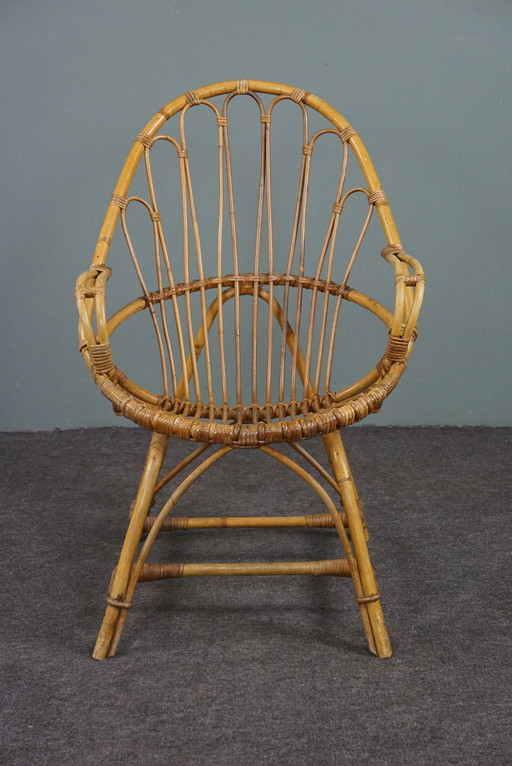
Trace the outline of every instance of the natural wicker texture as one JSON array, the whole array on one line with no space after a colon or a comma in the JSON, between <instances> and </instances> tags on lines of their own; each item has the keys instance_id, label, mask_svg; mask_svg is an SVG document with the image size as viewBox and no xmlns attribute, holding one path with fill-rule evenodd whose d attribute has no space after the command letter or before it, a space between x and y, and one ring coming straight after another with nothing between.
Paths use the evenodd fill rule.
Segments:
<instances>
[{"instance_id":1,"label":"natural wicker texture","mask_svg":"<svg viewBox=\"0 0 512 766\"><path fill-rule=\"evenodd\" d=\"M99 658L114 654L137 581L201 574L350 574L371 651L385 657L390 653L376 582L368 555L366 522L338 431L378 410L399 381L417 335L416 327L425 285L421 264L403 251L386 196L360 137L347 121L325 102L299 88L253 80L223 82L185 93L161 109L137 136L114 191L99 236L92 265L77 281L76 293L79 315L80 348L97 384L116 411L154 434L119 564L113 575L105 618L94 655ZM210 466L234 447L258 448L294 471L318 493L329 513L288 518L232 518L173 520L169 515L184 491ZM346 558L338 561L248 565L150 565L145 562L159 531L197 527L290 526L335 526ZM236 216L237 197L230 137L232 100L250 100L260 121L260 160L253 257L250 269L242 267L240 230L245 225ZM285 101L294 103L302 134L300 169L288 250L284 259L275 228L279 215L272 198L280 179L274 180L271 141L274 118ZM358 381L342 388L336 385L337 332L342 304L357 304L374 314L387 328L388 341L374 367ZM187 131L190 110L202 108L217 137L217 199L211 202L217 213L216 242L205 241L197 209ZM142 310L150 316L156 340L162 382L152 391L131 380L117 365L110 341L117 328ZM312 266L306 235L311 174L318 146L327 136L337 138L339 170L323 242ZM378 215L387 243L381 253L394 270L395 303L392 311L347 284L374 212ZM119 218L142 294L107 318L105 286L112 273L106 261ZM160 207L152 155L157 144L175 156L181 213L181 253L176 253L175 237L166 230L168 211ZM338 232L348 201L355 196L367 201L357 237L339 277ZM148 259L139 255L128 218L132 204L145 211L152 232L154 277L148 277ZM205 443L159 482L158 477L170 436ZM224 445L200 463L177 487L156 517L147 515L157 493L212 444ZM300 465L268 445L278 442L289 442L337 492L345 511L341 515L322 486ZM332 476L296 442L321 435L333 470ZM364 184L347 188L349 156L356 157ZM147 195L128 193L139 164L145 172ZM216 272L207 271L205 251L216 253ZM326 119L323 126L311 131L312 114ZM142 533L148 534L136 559ZM172 129L160 133L167 120Z\"/></svg>"}]
</instances>

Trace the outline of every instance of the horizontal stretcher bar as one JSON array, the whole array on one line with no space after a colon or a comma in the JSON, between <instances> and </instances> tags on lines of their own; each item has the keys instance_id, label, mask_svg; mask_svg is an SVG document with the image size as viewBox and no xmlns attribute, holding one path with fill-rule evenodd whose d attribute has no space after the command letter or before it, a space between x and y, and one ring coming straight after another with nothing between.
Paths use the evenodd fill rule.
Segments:
<instances>
[{"instance_id":1,"label":"horizontal stretcher bar","mask_svg":"<svg viewBox=\"0 0 512 766\"><path fill-rule=\"evenodd\" d=\"M216 528L287 527L315 527L334 528L334 523L332 517L329 513L321 514L294 516L272 516L236 517L207 517L185 518L169 517L163 522L161 531L169 531L189 529ZM148 516L144 524L144 531L148 532L154 525L156 517ZM341 513L342 522L346 525L345 514Z\"/></svg>"},{"instance_id":2,"label":"horizontal stretcher bar","mask_svg":"<svg viewBox=\"0 0 512 766\"><path fill-rule=\"evenodd\" d=\"M241 563L210 563L188 564L144 564L139 576L139 582L191 576L252 575L327 575L343 577L350 577L350 572L348 563L346 559L332 559L326 560L303 562Z\"/></svg>"}]
</instances>

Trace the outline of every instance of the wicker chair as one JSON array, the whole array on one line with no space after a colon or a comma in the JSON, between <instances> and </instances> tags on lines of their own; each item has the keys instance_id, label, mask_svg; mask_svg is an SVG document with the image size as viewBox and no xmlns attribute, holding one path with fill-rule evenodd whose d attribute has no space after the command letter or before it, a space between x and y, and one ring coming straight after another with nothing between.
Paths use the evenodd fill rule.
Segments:
<instances>
[{"instance_id":1,"label":"wicker chair","mask_svg":"<svg viewBox=\"0 0 512 766\"><path fill-rule=\"evenodd\" d=\"M378 410L401 376L417 335L416 327L424 290L424 273L418 261L404 252L384 193L360 136L334 108L305 90L271 82L240 80L210 85L181 95L158 112L135 139L109 204L91 266L77 281L80 349L97 385L118 413L152 432L151 442L120 557L110 583L106 612L92 656L100 660L115 653L137 583L161 578L206 575L310 574L351 577L370 652L384 658L392 654L367 546L368 534L363 509L340 436L340 430ZM187 518L170 516L181 496L207 469L236 447L257 449L289 468L320 496L326 511L309 515ZM158 534L166 529L262 527L333 527L340 540L342 557L328 560L284 563L148 564L148 555ZM359 380L341 389L336 381L340 368L337 333L342 305L364 307L382 322L382 345L376 365ZM393 311L347 284L372 218L379 219L387 243L381 254L393 269L395 298ZM148 316L156 336L158 383L149 390L120 369L113 333L138 314ZM119 217L142 295L130 299L107 320L104 291L112 270L105 264ZM306 221L322 226L322 217L308 197L318 145L330 141L329 167L335 172L322 238L317 248L306 239ZM290 132L290 145L296 144L295 166L287 154L282 165L296 173L295 187L287 221L277 202L292 184L276 172L275 123L282 137L284 116L296 121ZM232 126L252 113L258 167L245 198L240 197L241 184L249 182L251 163L244 160L249 141L235 151ZM213 135L214 170L197 169L206 151L203 141L194 151L187 139L190 113L205 119ZM177 187L173 203L162 205L153 171L156 145L161 158L170 151ZM171 435L200 445L161 479L163 461ZM145 214L153 253L142 258L128 223L132 207ZM337 246L337 235L355 197L365 208L351 246ZM182 480L153 516L150 511L158 492L209 448L209 454ZM299 443L311 437L321 436L333 475ZM208 184L208 205L200 209L195 191ZM274 445L285 441L299 456L299 463ZM346 188L351 167L361 175L361 184ZM201 221L213 212L213 225L207 242ZM253 216L234 216L238 201ZM145 192L129 194L134 177ZM243 157L243 173L236 175L235 160ZM138 356L146 342L134 348Z\"/></svg>"}]
</instances>

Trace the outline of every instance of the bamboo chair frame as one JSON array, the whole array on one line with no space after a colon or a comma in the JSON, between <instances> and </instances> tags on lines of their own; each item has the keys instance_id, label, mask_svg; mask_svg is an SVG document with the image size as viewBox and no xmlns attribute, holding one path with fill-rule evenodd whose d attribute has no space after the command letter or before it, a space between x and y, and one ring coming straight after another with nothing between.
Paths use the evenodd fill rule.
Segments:
<instances>
[{"instance_id":1,"label":"bamboo chair frame","mask_svg":"<svg viewBox=\"0 0 512 766\"><path fill-rule=\"evenodd\" d=\"M307 574L351 577L370 652L383 658L392 655L378 588L367 545L369 531L339 430L377 411L402 375L417 336L417 323L424 292L424 273L419 261L405 253L385 194L360 136L336 110L314 95L287 85L254 80L237 80L213 84L184 94L161 109L138 135L123 168L106 213L91 267L76 280L80 349L97 385L117 412L153 433L120 557L110 583L106 611L93 654L98 659L114 656L138 582L189 576ZM325 505L326 512L299 516L217 517L176 518L171 514L180 498L203 473L234 448L255 448L294 472L314 490ZM339 537L343 557L334 560L237 564L152 564L147 559L159 532L200 528L290 527L332 527ZM248 96L257 104L261 125L261 157L254 263L250 272L240 272L229 128L229 104L236 96ZM274 108L284 99L296 103L302 120L303 140L299 185L286 271L275 271L270 137ZM186 115L196 106L207 106L217 122L219 191L218 207L217 274L206 276L185 131ZM337 325L342 301L358 304L382 321L390 334L383 355L371 371L355 383L338 391L331 385ZM340 177L324 243L314 275L307 275L305 266L307 201L311 162L317 140L330 133L341 140L342 154ZM114 362L110 338L120 325L143 310L149 312L156 335L162 378L162 391L154 393L129 378ZM158 140L168 143L179 160L183 234L183 281L176 280L155 191L150 151ZM394 270L395 303L392 311L347 283L374 210L378 215L387 243L381 254ZM113 272L105 263L119 218L143 294L107 318L105 285ZM336 234L347 200L356 193L367 197L368 211L342 280L334 281ZM157 289L150 290L131 237L126 212L131 203L141 205L148 213L153 233ZM171 436L201 443L187 458L160 479L163 462ZM251 391L244 391L241 304L245 298L251 301L250 336ZM320 435L332 470L332 475L297 442ZM200 457L200 462L183 478L155 516L149 513L158 493ZM344 190L349 153L355 157L367 185ZM149 199L127 195L138 165L145 165ZM313 474L271 444L285 441L311 466ZM323 115L327 126L311 136L308 129L308 109ZM262 315L266 318L266 360L261 364L258 342ZM157 132L176 114L180 138ZM230 233L231 269L225 272L225 219ZM234 377L226 361L226 344L234 344ZM220 369L221 402L216 396L214 356ZM305 292L310 291L309 313L303 319ZM323 480L337 496L339 509L319 479ZM228 305L233 305L234 328L229 328ZM264 399L259 397L261 368L264 376ZM274 97L266 107L260 94ZM205 457L201 455L215 445L220 445ZM214 99L224 96L220 109ZM211 338L217 324L216 346ZM277 379L277 401L272 397Z\"/></svg>"}]
</instances>

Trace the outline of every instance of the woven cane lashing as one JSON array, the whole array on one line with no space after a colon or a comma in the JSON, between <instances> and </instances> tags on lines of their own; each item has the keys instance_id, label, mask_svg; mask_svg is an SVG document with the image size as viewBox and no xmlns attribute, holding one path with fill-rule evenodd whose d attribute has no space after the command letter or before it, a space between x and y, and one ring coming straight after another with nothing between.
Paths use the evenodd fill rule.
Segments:
<instances>
[{"instance_id":1,"label":"woven cane lashing","mask_svg":"<svg viewBox=\"0 0 512 766\"><path fill-rule=\"evenodd\" d=\"M138 135L111 200L97 246L94 262L104 263L118 220L140 285L140 298L129 296L126 306L101 325L103 333L93 345L85 305L81 314L91 362L101 388L118 411L147 428L197 440L254 443L300 439L339 428L377 409L402 372L415 327L423 281L409 276L418 274L419 264L403 252L398 238L387 200L359 136L340 114L304 89L243 79L191 91L164 107ZM348 303L358 303L383 321L381 360L354 385L342 387L337 379L338 328ZM388 243L385 257L395 270L396 300L392 312L347 285L372 217L379 217ZM114 330L141 310L150 318L156 340L160 380L150 387L118 371ZM315 163L325 144L331 147L332 182L319 215L313 197ZM141 249L132 230L134 206L145 214L153 254ZM358 228L350 243L343 236L344 217L354 214L353 199L360 199ZM167 151L166 184L173 175L176 184L174 197L166 197L156 175ZM193 142L199 116L211 131L212 141ZM278 172L284 165L293 165L293 203L282 203L292 184ZM278 153L284 117L291 121L289 147ZM242 105L252 115L243 122L244 142L235 139ZM91 280L87 281L90 319L93 300L101 315L103 295L94 298ZM136 168L146 179L132 190L130 184ZM354 186L349 170L350 163L363 171ZM256 147L258 162L249 162L249 144ZM112 341L113 361L106 352L105 340ZM315 240L320 218L323 235Z\"/></svg>"}]
</instances>

